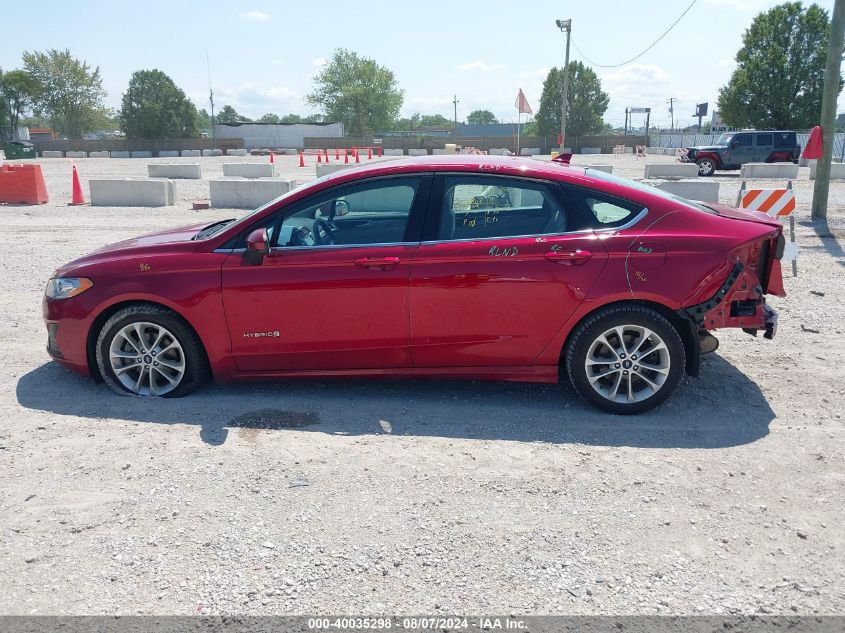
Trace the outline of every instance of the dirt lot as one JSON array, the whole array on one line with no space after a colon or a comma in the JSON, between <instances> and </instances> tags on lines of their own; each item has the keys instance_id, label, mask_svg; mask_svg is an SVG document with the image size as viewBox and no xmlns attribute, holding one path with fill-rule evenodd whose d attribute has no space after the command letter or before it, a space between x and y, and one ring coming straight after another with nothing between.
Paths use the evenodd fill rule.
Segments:
<instances>
[{"instance_id":1,"label":"dirt lot","mask_svg":"<svg viewBox=\"0 0 845 633\"><path fill-rule=\"evenodd\" d=\"M780 331L773 343L731 330L720 335L722 348L704 361L701 378L686 378L670 402L650 414L624 419L601 414L579 401L569 388L509 384L422 382L294 382L254 385L210 385L187 399L163 401L120 397L49 362L40 306L44 283L57 266L104 244L165 227L232 216L228 210L190 211L190 201L207 197L208 181L177 181L178 205L159 209L70 208L70 161L44 160L51 204L35 207L0 207L0 270L6 280L0 316L0 614L331 613L808 614L845 612L845 450L843 443L845 325L845 182L834 183L830 226L812 225L807 218L812 189L806 168L796 184L799 202L799 277L785 279L788 297L771 302L780 312ZM101 174L146 176L146 160L77 160L82 179ZM622 176L640 176L643 162L606 156L575 159L614 163ZM299 170L293 157L281 157L278 168L287 177L313 179L313 167ZM737 175L717 176L725 203L734 199L740 182ZM203 158L205 176L220 176L225 159Z\"/></svg>"}]
</instances>

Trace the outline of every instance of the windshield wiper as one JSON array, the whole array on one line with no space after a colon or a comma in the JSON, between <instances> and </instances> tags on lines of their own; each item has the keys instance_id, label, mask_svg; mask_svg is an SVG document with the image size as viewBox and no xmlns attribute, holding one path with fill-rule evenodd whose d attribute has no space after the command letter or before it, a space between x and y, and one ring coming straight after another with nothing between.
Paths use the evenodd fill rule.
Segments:
<instances>
[{"instance_id":1,"label":"windshield wiper","mask_svg":"<svg viewBox=\"0 0 845 633\"><path fill-rule=\"evenodd\" d=\"M226 220L219 221L211 224L205 227L196 234L191 240L196 240L203 239L216 233L229 224L235 221L234 217Z\"/></svg>"}]
</instances>

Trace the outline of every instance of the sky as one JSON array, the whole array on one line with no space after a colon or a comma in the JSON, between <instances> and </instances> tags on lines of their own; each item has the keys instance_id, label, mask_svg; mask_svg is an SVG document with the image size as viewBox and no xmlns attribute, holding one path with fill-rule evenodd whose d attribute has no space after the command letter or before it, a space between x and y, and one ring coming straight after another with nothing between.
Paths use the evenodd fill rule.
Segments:
<instances>
[{"instance_id":1,"label":"sky","mask_svg":"<svg viewBox=\"0 0 845 633\"><path fill-rule=\"evenodd\" d=\"M457 117L462 121L474 109L489 109L502 121L516 121L515 96L521 87L536 112L548 68L563 65L565 41L554 20L572 18L571 58L594 68L611 100L604 120L621 127L626 107L651 107L651 124L669 128L668 98L675 98L675 127L693 124L695 103L708 102L712 113L720 87L729 81L743 33L757 13L779 3L775 0L697 0L685 17L655 46L636 61L614 68L597 67L622 63L648 48L683 12L692 0L533 0L525 2L486 0L367 1L199 0L41 0L36 11L26 2L3 2L3 21L15 27L4 29L0 49L0 69L20 68L23 50L67 49L101 71L109 107L118 107L133 71L156 68L168 74L200 108L208 108L209 66L216 110L230 104L240 113L255 119L266 112L310 114L317 110L305 102L315 75L337 47L353 50L391 69L405 93L402 115L439 113L453 119L453 100L457 94ZM832 13L833 0L820 0L818 4Z\"/></svg>"}]
</instances>

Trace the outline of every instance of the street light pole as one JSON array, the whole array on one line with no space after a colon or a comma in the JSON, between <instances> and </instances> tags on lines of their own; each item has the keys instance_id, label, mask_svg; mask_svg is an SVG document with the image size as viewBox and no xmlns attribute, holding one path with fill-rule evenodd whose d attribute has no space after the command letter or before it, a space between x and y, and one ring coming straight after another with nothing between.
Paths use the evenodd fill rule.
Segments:
<instances>
[{"instance_id":1,"label":"street light pole","mask_svg":"<svg viewBox=\"0 0 845 633\"><path fill-rule=\"evenodd\" d=\"M562 98L561 115L560 146L559 150L562 155L564 151L566 128L568 92L569 84L569 74L568 70L572 19L564 20L557 19L556 24L560 30L566 32L566 43L563 85Z\"/></svg>"},{"instance_id":2,"label":"street light pole","mask_svg":"<svg viewBox=\"0 0 845 633\"><path fill-rule=\"evenodd\" d=\"M843 52L843 38L845 34L845 0L836 0L833 10L822 101L821 119L822 135L822 156L817 162L811 214L812 219L826 219L832 157L835 132L836 105L840 87L840 69Z\"/></svg>"}]
</instances>

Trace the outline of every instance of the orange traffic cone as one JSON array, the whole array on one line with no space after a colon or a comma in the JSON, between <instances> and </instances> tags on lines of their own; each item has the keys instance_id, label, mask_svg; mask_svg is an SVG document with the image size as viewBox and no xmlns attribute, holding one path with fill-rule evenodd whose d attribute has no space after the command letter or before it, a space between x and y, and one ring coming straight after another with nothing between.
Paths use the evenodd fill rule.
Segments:
<instances>
[{"instance_id":1,"label":"orange traffic cone","mask_svg":"<svg viewBox=\"0 0 845 633\"><path fill-rule=\"evenodd\" d=\"M330 162L330 158L329 154L328 149L325 149L325 162L328 163Z\"/></svg>"},{"instance_id":2,"label":"orange traffic cone","mask_svg":"<svg viewBox=\"0 0 845 633\"><path fill-rule=\"evenodd\" d=\"M355 149L354 152L355 157L355 161L356 163L360 163L360 157L359 153L357 149Z\"/></svg>"},{"instance_id":3,"label":"orange traffic cone","mask_svg":"<svg viewBox=\"0 0 845 633\"><path fill-rule=\"evenodd\" d=\"M317 157L318 155L317 163L322 163L322 153L318 152Z\"/></svg>"},{"instance_id":4,"label":"orange traffic cone","mask_svg":"<svg viewBox=\"0 0 845 633\"><path fill-rule=\"evenodd\" d=\"M76 166L72 165L72 201L69 205L84 205L86 202L78 174Z\"/></svg>"},{"instance_id":5,"label":"orange traffic cone","mask_svg":"<svg viewBox=\"0 0 845 633\"><path fill-rule=\"evenodd\" d=\"M368 147L367 157L369 161L370 160L371 160L373 156L372 152L372 148Z\"/></svg>"},{"instance_id":6,"label":"orange traffic cone","mask_svg":"<svg viewBox=\"0 0 845 633\"><path fill-rule=\"evenodd\" d=\"M270 150L269 159L270 164L274 164L274 153L271 151Z\"/></svg>"},{"instance_id":7,"label":"orange traffic cone","mask_svg":"<svg viewBox=\"0 0 845 633\"><path fill-rule=\"evenodd\" d=\"M299 167L305 167L304 158L304 152L300 152L300 156Z\"/></svg>"},{"instance_id":8,"label":"orange traffic cone","mask_svg":"<svg viewBox=\"0 0 845 633\"><path fill-rule=\"evenodd\" d=\"M348 151L345 147L344 152L344 163L348 165L349 161Z\"/></svg>"},{"instance_id":9,"label":"orange traffic cone","mask_svg":"<svg viewBox=\"0 0 845 633\"><path fill-rule=\"evenodd\" d=\"M382 147L380 144L378 147L378 156L381 157L382 157Z\"/></svg>"},{"instance_id":10,"label":"orange traffic cone","mask_svg":"<svg viewBox=\"0 0 845 633\"><path fill-rule=\"evenodd\" d=\"M339 160L340 158L339 154L339 150L340 149L336 148L335 155L335 160Z\"/></svg>"}]
</instances>

